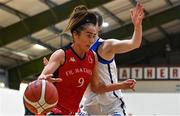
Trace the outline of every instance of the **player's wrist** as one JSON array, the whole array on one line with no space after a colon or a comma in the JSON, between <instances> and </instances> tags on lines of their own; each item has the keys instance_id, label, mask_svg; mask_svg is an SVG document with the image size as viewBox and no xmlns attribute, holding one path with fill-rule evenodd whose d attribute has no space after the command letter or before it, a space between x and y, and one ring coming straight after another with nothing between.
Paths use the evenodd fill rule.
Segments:
<instances>
[{"instance_id":1,"label":"player's wrist","mask_svg":"<svg viewBox=\"0 0 180 116\"><path fill-rule=\"evenodd\" d=\"M45 76L46 75L42 74L36 79L39 80L45 80Z\"/></svg>"},{"instance_id":2,"label":"player's wrist","mask_svg":"<svg viewBox=\"0 0 180 116\"><path fill-rule=\"evenodd\" d=\"M140 24L136 25L134 27L135 32L136 31L141 31L142 29L142 25Z\"/></svg>"}]
</instances>

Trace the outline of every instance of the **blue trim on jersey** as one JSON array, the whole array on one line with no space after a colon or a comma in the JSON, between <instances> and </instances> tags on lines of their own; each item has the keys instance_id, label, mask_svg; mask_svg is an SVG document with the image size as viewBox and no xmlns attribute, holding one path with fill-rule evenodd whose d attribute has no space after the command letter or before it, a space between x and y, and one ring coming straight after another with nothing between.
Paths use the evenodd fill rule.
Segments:
<instances>
[{"instance_id":1,"label":"blue trim on jersey","mask_svg":"<svg viewBox=\"0 0 180 116\"><path fill-rule=\"evenodd\" d=\"M112 77L111 71L110 68L110 64L107 64L108 68L109 75L112 85L114 83Z\"/></svg>"},{"instance_id":2,"label":"blue trim on jersey","mask_svg":"<svg viewBox=\"0 0 180 116\"><path fill-rule=\"evenodd\" d=\"M123 110L123 114L126 116L126 113L124 108L125 104L123 100L114 92L116 91L113 91L113 95L118 98L121 102L121 105L120 105ZM107 64L108 68L109 75L112 85L114 83L112 78L112 74L110 68L111 70L110 65L111 64Z\"/></svg>"},{"instance_id":3,"label":"blue trim on jersey","mask_svg":"<svg viewBox=\"0 0 180 116\"><path fill-rule=\"evenodd\" d=\"M122 116L119 112L115 112L111 115L114 116Z\"/></svg>"},{"instance_id":4,"label":"blue trim on jersey","mask_svg":"<svg viewBox=\"0 0 180 116\"><path fill-rule=\"evenodd\" d=\"M90 47L90 49L96 52L98 47L99 47L100 44L101 46L102 42L99 42L99 39L101 38L97 39L95 43Z\"/></svg>"},{"instance_id":5,"label":"blue trim on jersey","mask_svg":"<svg viewBox=\"0 0 180 116\"><path fill-rule=\"evenodd\" d=\"M95 43L92 45L90 49L94 51L95 52L96 52L98 59L99 62L103 64L110 64L114 59L114 58L109 61L104 59L99 55L97 50L98 50L99 47L103 42L104 41L100 42L99 39L101 38L97 39Z\"/></svg>"}]
</instances>

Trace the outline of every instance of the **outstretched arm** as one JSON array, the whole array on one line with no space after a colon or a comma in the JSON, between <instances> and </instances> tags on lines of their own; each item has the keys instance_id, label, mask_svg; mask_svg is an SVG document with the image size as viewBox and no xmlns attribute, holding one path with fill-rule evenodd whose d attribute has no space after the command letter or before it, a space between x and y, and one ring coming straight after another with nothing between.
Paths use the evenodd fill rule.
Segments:
<instances>
[{"instance_id":1,"label":"outstretched arm","mask_svg":"<svg viewBox=\"0 0 180 116\"><path fill-rule=\"evenodd\" d=\"M144 17L144 11L142 6L139 1L138 3L137 1L136 7L132 9L131 10L131 19L134 26L134 32L132 38L128 40L123 40L111 39L105 40L105 41L101 47L100 48L98 52L99 52L101 56L107 59L112 59L110 58L114 57L114 54L119 53L124 53L140 47L140 46L142 39L142 21Z\"/></svg>"}]
</instances>

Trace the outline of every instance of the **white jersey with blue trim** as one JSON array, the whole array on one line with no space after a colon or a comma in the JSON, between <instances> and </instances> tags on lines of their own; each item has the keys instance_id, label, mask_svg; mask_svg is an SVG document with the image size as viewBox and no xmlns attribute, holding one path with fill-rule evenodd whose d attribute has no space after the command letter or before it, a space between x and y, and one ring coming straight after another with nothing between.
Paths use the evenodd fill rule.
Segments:
<instances>
[{"instance_id":1,"label":"white jersey with blue trim","mask_svg":"<svg viewBox=\"0 0 180 116\"><path fill-rule=\"evenodd\" d=\"M96 52L98 59L97 69L98 71L98 75L104 83L108 85L109 84L117 83L118 81L117 75L117 71L116 64L114 58L112 60L108 61L100 57L100 56L97 51L98 47L102 44L104 40L100 38L91 46L91 51L92 49L95 53ZM110 92L106 92L101 94L97 94L93 93L90 89L90 87L88 87L85 93L85 99L86 97L85 105L93 105L98 104L98 103L103 105L107 105L122 97L122 95L121 90L118 90Z\"/></svg>"}]
</instances>

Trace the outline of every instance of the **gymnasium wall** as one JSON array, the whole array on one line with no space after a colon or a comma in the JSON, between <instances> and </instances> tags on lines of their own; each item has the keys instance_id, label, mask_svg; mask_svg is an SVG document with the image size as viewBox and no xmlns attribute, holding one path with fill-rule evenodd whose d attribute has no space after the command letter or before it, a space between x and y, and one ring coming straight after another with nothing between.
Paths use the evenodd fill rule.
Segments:
<instances>
[{"instance_id":1,"label":"gymnasium wall","mask_svg":"<svg viewBox=\"0 0 180 116\"><path fill-rule=\"evenodd\" d=\"M168 65L160 66L152 65L148 67L138 66L140 67L129 67L127 66L118 68L118 77L119 81L122 81L127 79L132 78L136 79L137 82L136 87L136 92L148 92L153 93L151 92L160 93L164 92L167 93L180 93L180 66L166 66Z\"/></svg>"},{"instance_id":2,"label":"gymnasium wall","mask_svg":"<svg viewBox=\"0 0 180 116\"><path fill-rule=\"evenodd\" d=\"M24 111L23 104L22 96L23 92L15 90L12 90L4 88L0 88L0 116L23 116Z\"/></svg>"},{"instance_id":3,"label":"gymnasium wall","mask_svg":"<svg viewBox=\"0 0 180 116\"><path fill-rule=\"evenodd\" d=\"M133 116L180 116L180 93L133 93L135 94L129 93L123 94L127 104L127 108L129 113L136 114Z\"/></svg>"},{"instance_id":4,"label":"gymnasium wall","mask_svg":"<svg viewBox=\"0 0 180 116\"><path fill-rule=\"evenodd\" d=\"M133 93L127 92L129 93L124 93L124 98L127 104L127 106L128 112L133 114L135 114L131 116L180 116L180 93L139 93L135 92ZM0 88L0 116L12 116L10 115L17 116L23 116L24 110L22 98L23 92L23 90L17 91L8 89Z\"/></svg>"},{"instance_id":5,"label":"gymnasium wall","mask_svg":"<svg viewBox=\"0 0 180 116\"><path fill-rule=\"evenodd\" d=\"M136 88L136 92L155 93L180 93L180 80L176 80L172 81L174 80L169 81L165 80L162 81L158 80L154 80L149 81L137 81Z\"/></svg>"}]
</instances>

